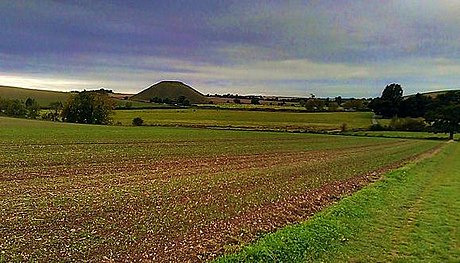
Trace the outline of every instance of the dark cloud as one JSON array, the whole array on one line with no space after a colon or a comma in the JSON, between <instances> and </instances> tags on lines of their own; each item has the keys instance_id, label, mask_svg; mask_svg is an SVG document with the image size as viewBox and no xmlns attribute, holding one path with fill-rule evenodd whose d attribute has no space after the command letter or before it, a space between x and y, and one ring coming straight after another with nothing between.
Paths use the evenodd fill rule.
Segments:
<instances>
[{"instance_id":1,"label":"dark cloud","mask_svg":"<svg viewBox=\"0 0 460 263\"><path fill-rule=\"evenodd\" d=\"M406 82L409 87L437 88L442 85L453 85L458 79L454 73L459 66L460 35L459 22L460 3L450 0L402 1L300 1L217 1L213 0L193 1L184 0L168 1L96 1L6 0L0 2L0 73L0 81L26 79L34 87L33 80L46 79L47 86L56 78L56 87L63 84L62 79L75 79L77 83L107 83L115 89L138 85L176 76L203 86L206 91L227 89L245 93L260 92L282 94L302 94L306 92L306 82L319 94L331 94L345 89L347 94L366 95L383 85L385 80ZM425 77L430 70L438 74ZM439 85L434 82L439 77Z\"/></svg>"}]
</instances>

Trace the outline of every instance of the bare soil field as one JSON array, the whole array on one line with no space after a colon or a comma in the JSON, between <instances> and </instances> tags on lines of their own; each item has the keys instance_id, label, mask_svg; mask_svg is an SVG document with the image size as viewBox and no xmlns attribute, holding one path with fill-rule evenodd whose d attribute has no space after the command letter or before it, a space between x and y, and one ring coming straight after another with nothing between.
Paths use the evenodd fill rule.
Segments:
<instances>
[{"instance_id":1,"label":"bare soil field","mask_svg":"<svg viewBox=\"0 0 460 263\"><path fill-rule=\"evenodd\" d=\"M259 132L227 131L149 127L112 127L75 125L0 118L0 259L4 261L55 261L65 258L70 260L113 261L202 262L226 253L237 251L241 246L263 234L289 224L304 220L323 207L375 180L382 171L386 171L438 147L441 143L432 141Z\"/></svg>"}]
</instances>

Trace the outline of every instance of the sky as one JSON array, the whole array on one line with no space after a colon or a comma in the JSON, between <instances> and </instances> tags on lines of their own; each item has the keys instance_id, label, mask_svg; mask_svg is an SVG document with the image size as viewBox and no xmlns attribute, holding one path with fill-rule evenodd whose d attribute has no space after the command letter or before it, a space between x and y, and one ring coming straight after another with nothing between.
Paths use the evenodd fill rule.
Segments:
<instances>
[{"instance_id":1,"label":"sky","mask_svg":"<svg viewBox=\"0 0 460 263\"><path fill-rule=\"evenodd\" d=\"M318 0L314 1L274 0L134 0L130 1L62 0L0 0L0 85L64 91L105 88L124 93L136 93L161 80L181 80L205 94L221 94L297 96L307 97L313 94L318 97L378 97L386 85L394 82L402 84L405 94L429 91L460 88L460 0Z\"/></svg>"}]
</instances>

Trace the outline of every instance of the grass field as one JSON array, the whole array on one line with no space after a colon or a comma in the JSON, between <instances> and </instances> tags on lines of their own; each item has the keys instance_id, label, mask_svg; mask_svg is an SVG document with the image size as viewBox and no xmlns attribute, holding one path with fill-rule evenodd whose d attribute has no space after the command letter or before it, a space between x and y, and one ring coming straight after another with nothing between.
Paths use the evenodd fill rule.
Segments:
<instances>
[{"instance_id":1,"label":"grass field","mask_svg":"<svg viewBox=\"0 0 460 263\"><path fill-rule=\"evenodd\" d=\"M340 129L341 125L346 122L348 129L363 128L368 128L371 124L372 113L366 112L345 112L323 113L308 113L274 112L242 111L227 110L193 109L178 109L174 110L132 110L128 111L120 110L116 111L114 118L114 122L120 122L125 125L131 125L132 119L136 117L141 117L147 125L170 125L193 126L205 126L253 128L282 129L332 130Z\"/></svg>"},{"instance_id":2,"label":"grass field","mask_svg":"<svg viewBox=\"0 0 460 263\"><path fill-rule=\"evenodd\" d=\"M307 222L286 228L265 237L255 244L246 247L238 254L222 258L217 262L389 262L458 262L460 255L460 225L458 224L460 216L460 200L459 196L460 182L460 143L450 143L438 155L387 174L384 179L364 189L315 216Z\"/></svg>"},{"instance_id":3,"label":"grass field","mask_svg":"<svg viewBox=\"0 0 460 263\"><path fill-rule=\"evenodd\" d=\"M282 105L282 106L272 103L273 104L268 103L255 105L253 104L241 104L233 103L233 99L229 99L230 103L226 103L226 99L222 98L222 102L218 104L199 104L196 106L201 107L206 107L220 109L233 109L252 110L256 109L271 110L286 110L299 111L306 110L306 108L294 103L286 105Z\"/></svg>"},{"instance_id":4,"label":"grass field","mask_svg":"<svg viewBox=\"0 0 460 263\"><path fill-rule=\"evenodd\" d=\"M144 108L142 109L149 108L166 108L171 107L171 106L163 104L152 103L135 101L129 100L125 100L113 98L113 99L115 102L116 107L121 108L125 108L128 102L129 105L130 103L130 107L133 108Z\"/></svg>"},{"instance_id":5,"label":"grass field","mask_svg":"<svg viewBox=\"0 0 460 263\"><path fill-rule=\"evenodd\" d=\"M398 165L403 161L437 147L441 143L434 141L410 140L264 132L255 132L149 127L90 126L6 118L0 119L0 261L57 261L61 260L124 261L141 260L164 261L203 261L238 249L241 245L253 240L259 235L291 223L301 221L331 202L361 187L371 175Z\"/></svg>"}]
</instances>

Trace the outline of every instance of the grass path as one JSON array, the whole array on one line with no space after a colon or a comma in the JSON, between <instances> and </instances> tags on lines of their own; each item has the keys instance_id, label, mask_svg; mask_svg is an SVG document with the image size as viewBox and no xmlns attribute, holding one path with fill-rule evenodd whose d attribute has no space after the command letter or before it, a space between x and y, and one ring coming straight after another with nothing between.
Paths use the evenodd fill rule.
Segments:
<instances>
[{"instance_id":1,"label":"grass path","mask_svg":"<svg viewBox=\"0 0 460 263\"><path fill-rule=\"evenodd\" d=\"M440 153L433 157L397 170L386 175L384 179L344 200L302 224L289 227L265 237L255 244L244 248L240 254L220 258L220 262L308 262L312 261L337 262L459 262L460 258L460 180L460 143L450 143Z\"/></svg>"}]
</instances>

